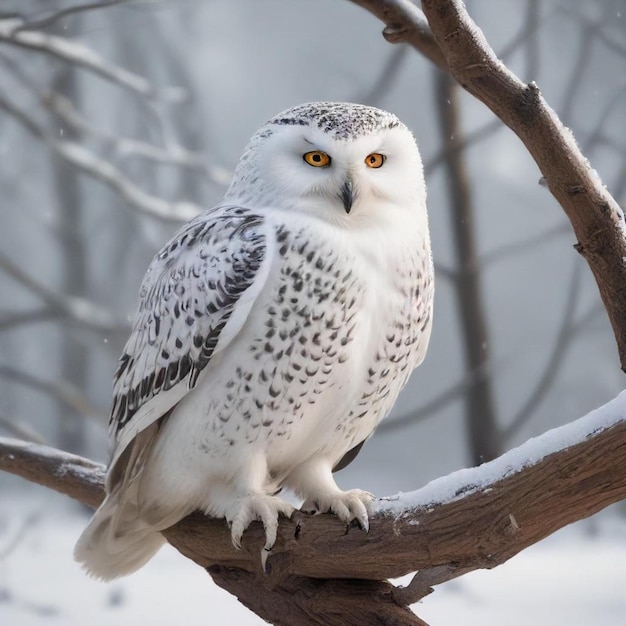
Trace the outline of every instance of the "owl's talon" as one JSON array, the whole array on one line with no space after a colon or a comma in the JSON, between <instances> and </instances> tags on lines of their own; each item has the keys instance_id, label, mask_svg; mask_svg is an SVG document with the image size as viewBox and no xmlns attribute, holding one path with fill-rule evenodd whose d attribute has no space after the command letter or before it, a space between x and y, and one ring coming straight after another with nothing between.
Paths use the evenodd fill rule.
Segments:
<instances>
[{"instance_id":1,"label":"owl's talon","mask_svg":"<svg viewBox=\"0 0 626 626\"><path fill-rule=\"evenodd\" d=\"M309 498L302 505L300 510L304 513L316 515L325 512L329 512L333 513L342 521L346 523L346 534L348 533L351 522L356 521L360 529L369 533L369 510L374 497L371 493L361 490L355 489L344 492L340 491L317 494L315 498Z\"/></svg>"},{"instance_id":2,"label":"owl's talon","mask_svg":"<svg viewBox=\"0 0 626 626\"><path fill-rule=\"evenodd\" d=\"M273 547L277 539L278 519L280 513L290 518L295 510L293 506L278 497L262 494L253 494L236 500L225 515L231 529L231 540L235 549L241 549L243 534L253 520L260 520L263 524L265 531L265 543L262 553L262 560L263 566L267 558L267 554Z\"/></svg>"},{"instance_id":3,"label":"owl's talon","mask_svg":"<svg viewBox=\"0 0 626 626\"><path fill-rule=\"evenodd\" d=\"M359 526L360 530L366 533L369 533L369 518L370 517L366 516L363 518L357 518L357 522Z\"/></svg>"},{"instance_id":4,"label":"owl's talon","mask_svg":"<svg viewBox=\"0 0 626 626\"><path fill-rule=\"evenodd\" d=\"M269 556L270 552L271 551L264 548L263 548L260 553L261 559L261 564L263 573L266 574L268 573L267 566L267 560Z\"/></svg>"}]
</instances>

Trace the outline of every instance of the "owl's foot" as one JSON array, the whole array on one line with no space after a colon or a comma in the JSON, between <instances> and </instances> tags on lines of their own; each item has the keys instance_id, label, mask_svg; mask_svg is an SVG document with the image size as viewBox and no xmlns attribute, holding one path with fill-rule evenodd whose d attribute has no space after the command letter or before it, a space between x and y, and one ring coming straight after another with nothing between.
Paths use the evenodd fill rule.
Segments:
<instances>
[{"instance_id":1,"label":"owl's foot","mask_svg":"<svg viewBox=\"0 0 626 626\"><path fill-rule=\"evenodd\" d=\"M278 524L278 516L282 514L290 518L295 510L293 506L278 497L264 494L252 494L236 500L229 508L225 516L231 530L232 543L236 549L241 549L241 542L243 533L252 521L257 520L262 521L265 530L266 540L264 547L265 559L262 554L263 566L267 555L274 545L276 540Z\"/></svg>"},{"instance_id":2,"label":"owl's foot","mask_svg":"<svg viewBox=\"0 0 626 626\"><path fill-rule=\"evenodd\" d=\"M315 497L306 499L301 508L303 512L318 514L319 513L332 512L348 525L353 520L357 521L359 525L365 532L369 532L369 515L374 497L371 493L357 489L353 489L345 492L341 491L324 492L318 493Z\"/></svg>"}]
</instances>

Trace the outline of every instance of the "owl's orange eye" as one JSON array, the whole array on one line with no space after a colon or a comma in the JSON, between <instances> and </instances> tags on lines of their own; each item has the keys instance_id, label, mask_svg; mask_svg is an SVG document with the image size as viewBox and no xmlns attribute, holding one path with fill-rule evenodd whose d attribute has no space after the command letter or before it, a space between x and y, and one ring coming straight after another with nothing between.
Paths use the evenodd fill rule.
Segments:
<instances>
[{"instance_id":1,"label":"owl's orange eye","mask_svg":"<svg viewBox=\"0 0 626 626\"><path fill-rule=\"evenodd\" d=\"M365 159L365 163L368 167L373 168L380 168L384 163L387 157L385 155L378 153L370 153Z\"/></svg>"},{"instance_id":2,"label":"owl's orange eye","mask_svg":"<svg viewBox=\"0 0 626 626\"><path fill-rule=\"evenodd\" d=\"M313 151L304 153L303 158L307 164L316 167L326 167L330 165L331 161L331 157L326 153L322 151Z\"/></svg>"}]
</instances>

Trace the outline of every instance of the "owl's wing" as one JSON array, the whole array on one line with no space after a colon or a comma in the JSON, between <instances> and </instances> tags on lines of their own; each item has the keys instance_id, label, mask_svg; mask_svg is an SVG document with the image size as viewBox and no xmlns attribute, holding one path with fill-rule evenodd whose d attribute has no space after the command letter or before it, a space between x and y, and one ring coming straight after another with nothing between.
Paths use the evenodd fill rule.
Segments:
<instances>
[{"instance_id":1,"label":"owl's wing","mask_svg":"<svg viewBox=\"0 0 626 626\"><path fill-rule=\"evenodd\" d=\"M267 279L273 248L273 239L267 235L267 227L262 217L246 209L234 207L222 207L199 216L181 229L153 260L141 286L139 308L132 331L114 376L114 396L109 425L116 444L110 465L111 469L135 437L170 411L196 384L200 375L215 354L224 349L241 329Z\"/></svg>"},{"instance_id":2,"label":"owl's wing","mask_svg":"<svg viewBox=\"0 0 626 626\"><path fill-rule=\"evenodd\" d=\"M332 469L333 473L340 471L349 465L356 457L367 440L366 438L347 452L335 465Z\"/></svg>"}]
</instances>

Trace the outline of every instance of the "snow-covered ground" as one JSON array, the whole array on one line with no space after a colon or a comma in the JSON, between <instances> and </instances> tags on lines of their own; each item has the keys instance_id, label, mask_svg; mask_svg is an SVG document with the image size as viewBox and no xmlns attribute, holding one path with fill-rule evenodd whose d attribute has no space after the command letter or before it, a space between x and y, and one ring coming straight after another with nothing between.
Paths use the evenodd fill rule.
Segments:
<instances>
[{"instance_id":1,"label":"snow-covered ground","mask_svg":"<svg viewBox=\"0 0 626 626\"><path fill-rule=\"evenodd\" d=\"M169 547L164 548L145 568L130 577L106 584L87 578L72 559L72 547L87 519L73 510L63 509L51 493L53 500L29 506L37 518L24 527L28 513L21 505L19 514L8 517L5 509L0 515L0 623L4 626L109 626L123 624L146 625L251 626L265 623L238 603L236 599L214 585L204 571ZM432 626L473 625L522 626L626 626L626 519L607 514L593 520L567 528L492 571L479 571L442 586L416 606L416 612Z\"/></svg>"}]
</instances>

